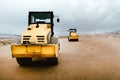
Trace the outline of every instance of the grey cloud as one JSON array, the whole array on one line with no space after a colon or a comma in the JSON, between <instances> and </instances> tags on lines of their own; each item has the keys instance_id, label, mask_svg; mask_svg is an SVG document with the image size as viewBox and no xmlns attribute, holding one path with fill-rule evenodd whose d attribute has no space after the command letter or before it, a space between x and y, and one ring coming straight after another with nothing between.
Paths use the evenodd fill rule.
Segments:
<instances>
[{"instance_id":1,"label":"grey cloud","mask_svg":"<svg viewBox=\"0 0 120 80\"><path fill-rule=\"evenodd\" d=\"M118 0L63 0L65 1L57 0L1 0L0 3L0 11L1 9L0 18L0 26L2 29L1 31L0 29L0 33L8 33L7 29L6 31L6 26L9 30L10 28L9 33L17 33L21 34L23 30L27 27L27 19L28 11L46 11L52 10L57 16L58 14L61 19L61 23L55 25L58 27L55 28L56 34L61 34L59 33L67 34L67 29L72 28L70 27L75 27L78 29L79 33L100 32L110 31L120 29L119 26L120 26L119 22L120 16L120 9L119 11L120 5L120 1ZM17 30L19 26L19 31L17 31ZM12 3L12 4L9 3L13 2ZM16 27L17 25L17 29Z\"/></svg>"}]
</instances>

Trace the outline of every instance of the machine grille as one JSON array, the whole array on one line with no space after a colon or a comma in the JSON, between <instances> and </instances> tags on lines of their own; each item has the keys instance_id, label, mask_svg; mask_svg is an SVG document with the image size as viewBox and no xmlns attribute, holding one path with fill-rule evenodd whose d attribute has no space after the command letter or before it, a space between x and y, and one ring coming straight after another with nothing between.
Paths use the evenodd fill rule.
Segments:
<instances>
[{"instance_id":1,"label":"machine grille","mask_svg":"<svg viewBox=\"0 0 120 80\"><path fill-rule=\"evenodd\" d=\"M36 36L39 43L40 42L44 42L44 36Z\"/></svg>"},{"instance_id":2,"label":"machine grille","mask_svg":"<svg viewBox=\"0 0 120 80\"><path fill-rule=\"evenodd\" d=\"M31 36L23 36L23 44L30 44L30 40Z\"/></svg>"},{"instance_id":3,"label":"machine grille","mask_svg":"<svg viewBox=\"0 0 120 80\"><path fill-rule=\"evenodd\" d=\"M23 36L23 40L24 40L27 41L25 40L29 41L31 36Z\"/></svg>"}]
</instances>

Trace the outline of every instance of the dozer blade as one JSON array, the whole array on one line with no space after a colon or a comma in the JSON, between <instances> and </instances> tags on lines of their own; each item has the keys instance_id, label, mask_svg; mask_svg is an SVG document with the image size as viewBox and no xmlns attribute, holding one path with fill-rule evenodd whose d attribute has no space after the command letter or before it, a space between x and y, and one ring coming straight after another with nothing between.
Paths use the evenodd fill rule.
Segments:
<instances>
[{"instance_id":1,"label":"dozer blade","mask_svg":"<svg viewBox=\"0 0 120 80\"><path fill-rule=\"evenodd\" d=\"M11 48L12 53L12 57L21 57L19 58L26 57L31 57L29 58L38 57L43 57L47 58L52 57L57 57L58 53L58 44L50 44L48 45L12 45Z\"/></svg>"}]
</instances>

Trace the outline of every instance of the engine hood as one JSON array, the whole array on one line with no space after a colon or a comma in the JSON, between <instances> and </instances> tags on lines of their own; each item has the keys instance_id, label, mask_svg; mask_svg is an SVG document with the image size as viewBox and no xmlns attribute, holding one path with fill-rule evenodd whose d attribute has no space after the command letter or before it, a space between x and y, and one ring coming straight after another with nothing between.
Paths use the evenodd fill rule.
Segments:
<instances>
[{"instance_id":1,"label":"engine hood","mask_svg":"<svg viewBox=\"0 0 120 80\"><path fill-rule=\"evenodd\" d=\"M42 36L46 35L51 31L50 26L49 24L38 24L38 28L37 26L36 28L37 24L33 24L31 25L23 32L22 36L25 36L30 35L28 36L37 35L44 35Z\"/></svg>"}]
</instances>

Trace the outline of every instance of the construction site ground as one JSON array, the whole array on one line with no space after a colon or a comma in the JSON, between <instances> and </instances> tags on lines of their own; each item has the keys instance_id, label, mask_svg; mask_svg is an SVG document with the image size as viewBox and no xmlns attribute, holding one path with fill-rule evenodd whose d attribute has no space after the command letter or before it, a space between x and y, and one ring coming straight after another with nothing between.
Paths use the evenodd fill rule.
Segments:
<instances>
[{"instance_id":1,"label":"construction site ground","mask_svg":"<svg viewBox=\"0 0 120 80\"><path fill-rule=\"evenodd\" d=\"M12 58L11 53L10 44L8 45L1 45L0 48L0 80L120 80L120 41L119 34L116 38L116 36L106 35L81 35L78 42L69 42L67 38L65 37L61 37L59 38L61 49L60 47L59 55L58 60L59 58L59 64L57 65L49 65L46 60L42 59L34 59L34 61L30 64L32 65L22 67L18 65L15 58Z\"/></svg>"}]
</instances>

